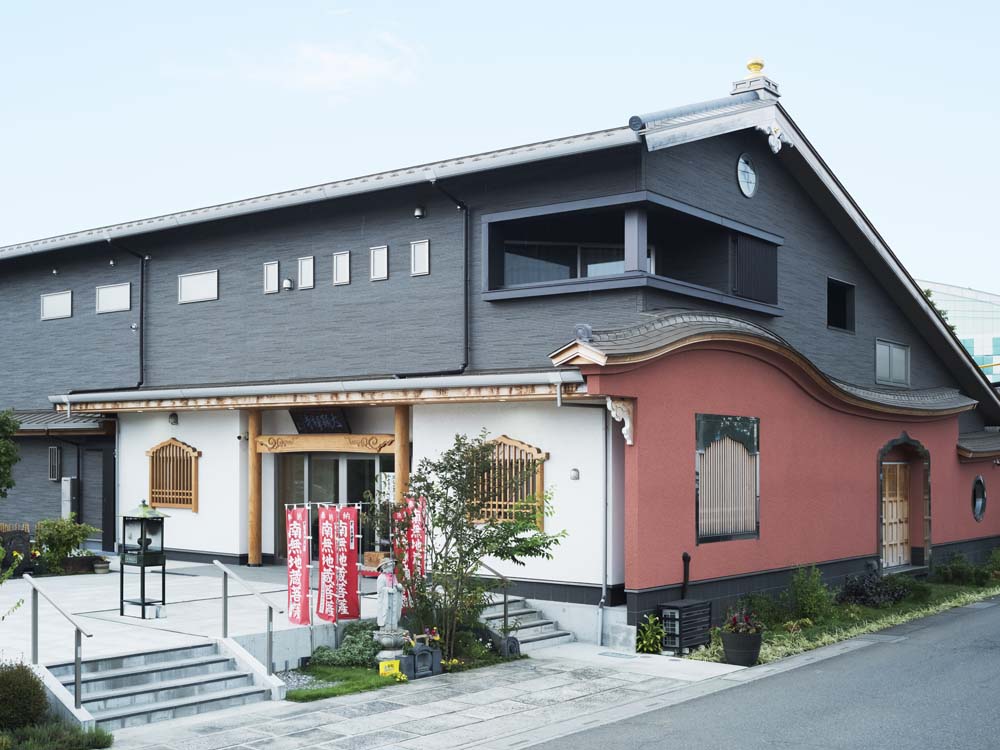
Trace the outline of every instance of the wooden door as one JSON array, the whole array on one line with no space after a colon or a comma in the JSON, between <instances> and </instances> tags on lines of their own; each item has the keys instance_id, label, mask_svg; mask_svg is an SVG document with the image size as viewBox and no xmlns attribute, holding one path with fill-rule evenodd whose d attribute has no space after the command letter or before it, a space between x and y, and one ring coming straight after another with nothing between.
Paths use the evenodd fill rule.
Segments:
<instances>
[{"instance_id":1,"label":"wooden door","mask_svg":"<svg viewBox=\"0 0 1000 750\"><path fill-rule=\"evenodd\" d=\"M882 519L882 563L885 568L910 564L909 526L909 501L910 475L908 463L888 462L882 464L883 478Z\"/></svg>"}]
</instances>

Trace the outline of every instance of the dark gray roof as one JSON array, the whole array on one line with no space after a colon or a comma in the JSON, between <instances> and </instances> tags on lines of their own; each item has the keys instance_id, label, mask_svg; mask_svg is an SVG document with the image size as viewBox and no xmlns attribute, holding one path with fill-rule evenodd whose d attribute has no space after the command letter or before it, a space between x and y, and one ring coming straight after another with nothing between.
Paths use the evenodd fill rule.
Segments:
<instances>
[{"instance_id":1,"label":"dark gray roof","mask_svg":"<svg viewBox=\"0 0 1000 750\"><path fill-rule=\"evenodd\" d=\"M686 310L666 310L644 316L644 320L633 325L615 329L593 331L589 341L582 342L610 358L639 355L657 350L699 335L715 333L733 333L751 336L778 344L784 348L798 353L792 346L772 331L745 320L720 313ZM935 411L962 409L975 406L978 402L954 388L941 387L926 389L895 389L860 386L833 378L819 371L829 382L849 396L869 402L901 409Z\"/></svg>"},{"instance_id":2,"label":"dark gray roof","mask_svg":"<svg viewBox=\"0 0 1000 750\"><path fill-rule=\"evenodd\" d=\"M987 430L973 433L959 434L958 445L959 450L965 453L979 455L1000 454L1000 431L987 429Z\"/></svg>"},{"instance_id":3,"label":"dark gray roof","mask_svg":"<svg viewBox=\"0 0 1000 750\"><path fill-rule=\"evenodd\" d=\"M76 430L96 430L101 428L103 423L109 419L101 414L73 413L68 416L64 413L47 410L15 410L13 414L15 419L20 423L19 432L71 431Z\"/></svg>"},{"instance_id":4,"label":"dark gray roof","mask_svg":"<svg viewBox=\"0 0 1000 750\"><path fill-rule=\"evenodd\" d=\"M713 117L745 111L763 106L773 105L774 101L762 96L756 91L750 91L734 95L676 107L648 114L632 116L629 121L629 126L636 131L665 128L694 122Z\"/></svg>"}]
</instances>

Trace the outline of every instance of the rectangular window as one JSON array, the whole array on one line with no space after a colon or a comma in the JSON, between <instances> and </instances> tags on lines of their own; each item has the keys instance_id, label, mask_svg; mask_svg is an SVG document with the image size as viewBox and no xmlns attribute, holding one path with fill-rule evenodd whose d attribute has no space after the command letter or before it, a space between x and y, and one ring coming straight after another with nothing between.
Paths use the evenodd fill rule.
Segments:
<instances>
[{"instance_id":1,"label":"rectangular window","mask_svg":"<svg viewBox=\"0 0 1000 750\"><path fill-rule=\"evenodd\" d=\"M876 382L880 384L903 386L908 386L910 381L909 347L902 344L876 339Z\"/></svg>"},{"instance_id":2,"label":"rectangular window","mask_svg":"<svg viewBox=\"0 0 1000 750\"><path fill-rule=\"evenodd\" d=\"M263 264L263 286L264 294L273 294L279 292L279 281L280 269L279 262L268 262Z\"/></svg>"},{"instance_id":3,"label":"rectangular window","mask_svg":"<svg viewBox=\"0 0 1000 750\"><path fill-rule=\"evenodd\" d=\"M41 295L41 320L48 320L64 318L68 318L72 316L72 291L66 291Z\"/></svg>"},{"instance_id":4,"label":"rectangular window","mask_svg":"<svg viewBox=\"0 0 1000 750\"><path fill-rule=\"evenodd\" d=\"M130 310L130 282L125 283L96 287L96 312L99 314L126 311Z\"/></svg>"},{"instance_id":5,"label":"rectangular window","mask_svg":"<svg viewBox=\"0 0 1000 750\"><path fill-rule=\"evenodd\" d=\"M314 258L311 256L298 259L298 289L310 289L314 287Z\"/></svg>"},{"instance_id":6,"label":"rectangular window","mask_svg":"<svg viewBox=\"0 0 1000 750\"><path fill-rule=\"evenodd\" d=\"M429 240L423 240L421 241L411 242L411 276L429 275L429 266L430 262L429 251Z\"/></svg>"},{"instance_id":7,"label":"rectangular window","mask_svg":"<svg viewBox=\"0 0 1000 750\"><path fill-rule=\"evenodd\" d=\"M697 543L759 537L760 464L759 459L759 418L704 414L696 414L696 503Z\"/></svg>"},{"instance_id":8,"label":"rectangular window","mask_svg":"<svg viewBox=\"0 0 1000 750\"><path fill-rule=\"evenodd\" d=\"M341 252L333 254L333 285L346 285L350 283L350 251L345 252Z\"/></svg>"},{"instance_id":9,"label":"rectangular window","mask_svg":"<svg viewBox=\"0 0 1000 750\"><path fill-rule=\"evenodd\" d=\"M181 304L214 300L218 299L218 272L217 270L178 275L178 303Z\"/></svg>"},{"instance_id":10,"label":"rectangular window","mask_svg":"<svg viewBox=\"0 0 1000 750\"><path fill-rule=\"evenodd\" d=\"M62 466L61 457L61 447L57 446L50 446L48 449L48 473L50 481L58 482L61 481L61 470Z\"/></svg>"},{"instance_id":11,"label":"rectangular window","mask_svg":"<svg viewBox=\"0 0 1000 750\"><path fill-rule=\"evenodd\" d=\"M370 280L384 280L388 278L388 246L370 247Z\"/></svg>"},{"instance_id":12,"label":"rectangular window","mask_svg":"<svg viewBox=\"0 0 1000 750\"><path fill-rule=\"evenodd\" d=\"M827 325L832 328L853 332L855 331L855 289L854 285L834 279L827 278Z\"/></svg>"}]
</instances>

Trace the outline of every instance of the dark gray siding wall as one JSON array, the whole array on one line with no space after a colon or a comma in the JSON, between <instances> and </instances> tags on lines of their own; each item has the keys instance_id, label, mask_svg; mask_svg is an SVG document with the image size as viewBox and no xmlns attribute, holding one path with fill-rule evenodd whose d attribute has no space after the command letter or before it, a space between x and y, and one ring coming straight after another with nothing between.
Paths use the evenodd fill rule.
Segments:
<instances>
[{"instance_id":1,"label":"dark gray siding wall","mask_svg":"<svg viewBox=\"0 0 1000 750\"><path fill-rule=\"evenodd\" d=\"M76 450L74 446L47 439L17 439L20 459L14 468L15 487L9 491L7 498L0 500L0 522L30 522L33 531L37 521L46 518L59 518L61 513L61 483L48 480L48 446L58 445L62 447L63 476L76 476Z\"/></svg>"},{"instance_id":2,"label":"dark gray siding wall","mask_svg":"<svg viewBox=\"0 0 1000 750\"><path fill-rule=\"evenodd\" d=\"M784 317L772 318L741 313L773 330L809 357L827 374L861 385L874 385L875 338L883 338L910 345L912 387L954 385L954 378L864 264L781 163L781 156L770 153L763 133L745 131L646 154L645 171L647 189L785 237L785 243L778 249L779 303L785 310ZM826 328L826 289L827 277L833 277L856 285L856 332L852 334ZM750 153L760 178L755 196L747 200L739 190L736 179L736 161L742 152ZM678 298L652 291L645 297L650 308L678 306Z\"/></svg>"}]
</instances>

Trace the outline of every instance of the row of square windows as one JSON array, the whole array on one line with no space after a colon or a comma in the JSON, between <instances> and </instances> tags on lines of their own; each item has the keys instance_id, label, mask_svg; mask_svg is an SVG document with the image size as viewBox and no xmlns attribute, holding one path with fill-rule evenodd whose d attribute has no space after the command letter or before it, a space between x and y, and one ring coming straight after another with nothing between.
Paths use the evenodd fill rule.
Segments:
<instances>
[{"instance_id":1,"label":"row of square windows","mask_svg":"<svg viewBox=\"0 0 1000 750\"><path fill-rule=\"evenodd\" d=\"M178 304L218 300L218 270L178 275ZM96 312L100 314L127 311L131 310L131 282L96 287ZM41 294L41 320L49 320L72 317L72 290ZM411 276L423 276L430 274L430 240L410 242L410 258ZM389 275L388 246L369 247L369 277L371 281L387 280ZM271 261L263 265L263 290L265 294L277 293L282 288L291 289L293 285L290 278L281 282L279 261ZM332 257L332 282L334 286L351 284L350 251L336 252ZM314 288L315 266L314 255L297 259L298 278L296 286L300 289Z\"/></svg>"}]
</instances>

